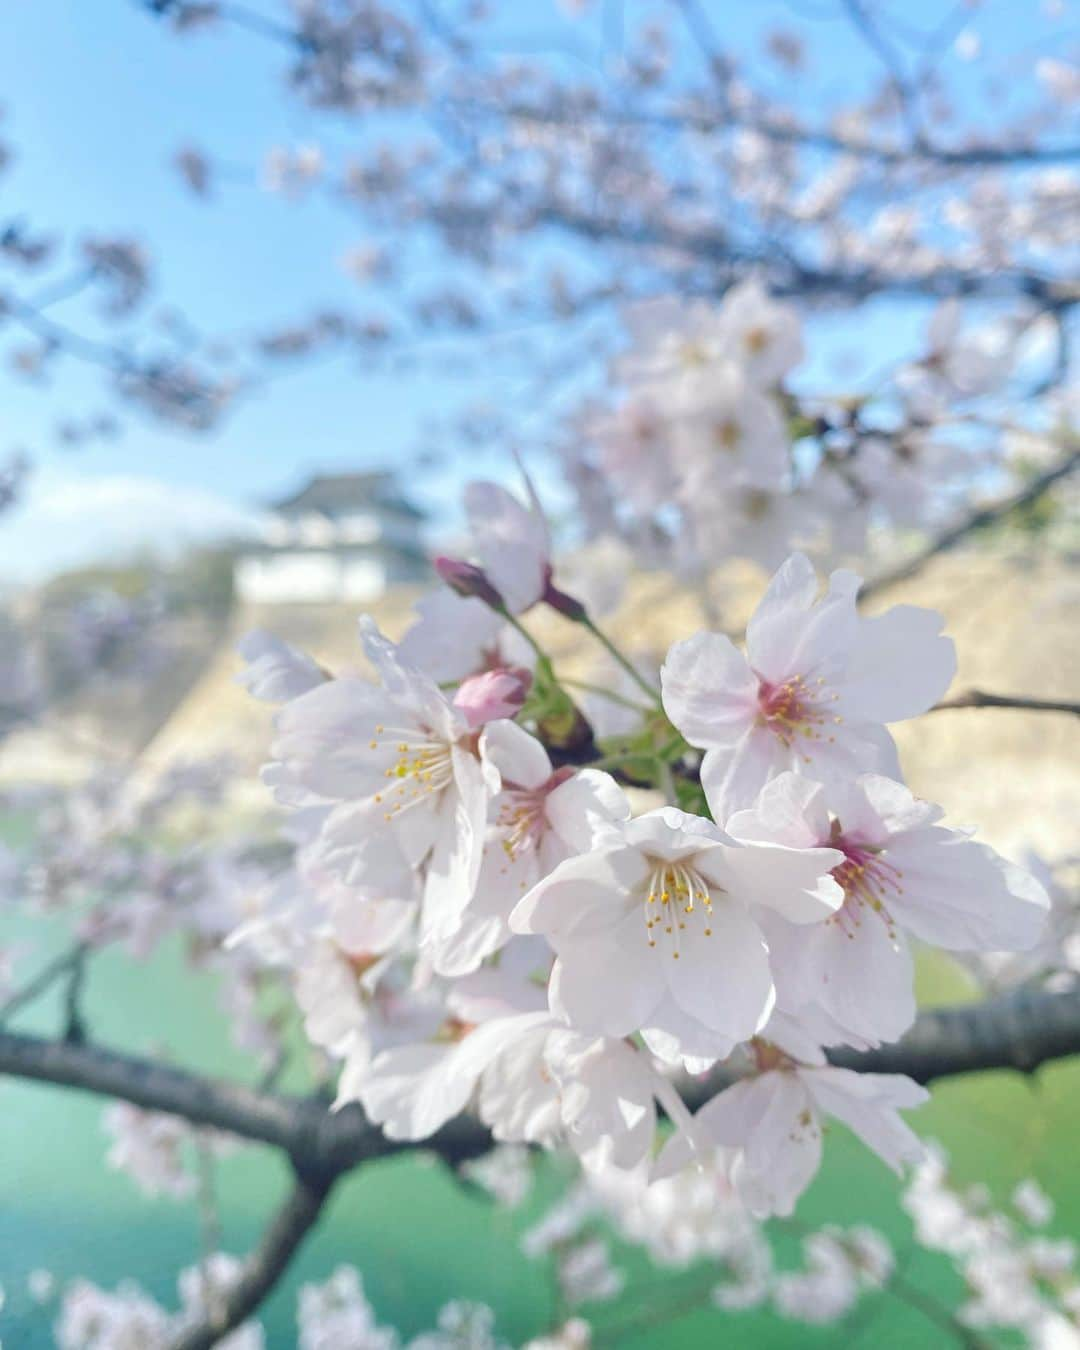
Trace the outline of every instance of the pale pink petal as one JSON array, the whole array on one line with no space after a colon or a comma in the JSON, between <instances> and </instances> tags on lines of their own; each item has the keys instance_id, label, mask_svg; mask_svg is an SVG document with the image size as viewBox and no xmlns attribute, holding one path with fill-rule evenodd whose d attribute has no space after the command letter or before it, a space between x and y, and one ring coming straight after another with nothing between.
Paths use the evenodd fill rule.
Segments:
<instances>
[{"instance_id":1,"label":"pale pink petal","mask_svg":"<svg viewBox=\"0 0 1080 1350\"><path fill-rule=\"evenodd\" d=\"M510 916L510 929L518 933L542 933L557 946L565 934L576 940L577 933L599 934L620 922L630 904L640 913L641 905L632 901L632 895L643 887L650 873L637 848L618 846L567 859L535 887L518 905ZM644 934L644 917L640 920Z\"/></svg>"},{"instance_id":2,"label":"pale pink petal","mask_svg":"<svg viewBox=\"0 0 1080 1350\"><path fill-rule=\"evenodd\" d=\"M789 848L783 845L752 841L702 855L699 866L702 875L718 884L744 903L774 910L793 923L817 923L836 911L843 902L843 890L828 873L845 860L842 852L831 848Z\"/></svg>"},{"instance_id":3,"label":"pale pink petal","mask_svg":"<svg viewBox=\"0 0 1080 1350\"><path fill-rule=\"evenodd\" d=\"M878 617L862 619L846 668L839 710L844 716L870 722L890 723L920 715L943 697L956 673L955 646L951 638L940 635L945 620L938 611L899 604Z\"/></svg>"},{"instance_id":4,"label":"pale pink petal","mask_svg":"<svg viewBox=\"0 0 1080 1350\"><path fill-rule=\"evenodd\" d=\"M685 1012L711 1030L738 1042L754 1035L768 1018L775 997L767 953L760 930L740 904L721 897L711 913L698 921L687 915L687 926L681 935L677 960L666 943L659 943L652 956L662 966L672 998ZM711 928L711 936L705 936L704 926Z\"/></svg>"},{"instance_id":5,"label":"pale pink petal","mask_svg":"<svg viewBox=\"0 0 1080 1350\"><path fill-rule=\"evenodd\" d=\"M465 508L476 552L489 579L503 598L511 613L521 613L539 600L545 587L550 551L546 522L534 504L532 509L525 507L506 489L492 482L474 481L466 485L464 496Z\"/></svg>"},{"instance_id":6,"label":"pale pink petal","mask_svg":"<svg viewBox=\"0 0 1080 1350\"><path fill-rule=\"evenodd\" d=\"M758 682L743 656L727 637L715 633L702 632L671 647L660 672L664 707L672 722L691 744L703 748L732 746L740 739L756 715Z\"/></svg>"},{"instance_id":7,"label":"pale pink petal","mask_svg":"<svg viewBox=\"0 0 1080 1350\"><path fill-rule=\"evenodd\" d=\"M851 796L862 796L876 819L893 835L918 827L935 825L944 814L941 808L915 797L903 783L882 775L869 774L861 776ZM864 827L852 815L853 829L861 831ZM873 842L883 841L887 833L879 828L878 836ZM844 819L845 833L848 833L847 821L849 813L845 810Z\"/></svg>"},{"instance_id":8,"label":"pale pink petal","mask_svg":"<svg viewBox=\"0 0 1080 1350\"><path fill-rule=\"evenodd\" d=\"M357 896L354 900L337 902L333 907L332 916L334 936L345 952L359 955L382 953L391 949L403 938L412 923L418 909L413 900L373 899Z\"/></svg>"},{"instance_id":9,"label":"pale pink petal","mask_svg":"<svg viewBox=\"0 0 1080 1350\"><path fill-rule=\"evenodd\" d=\"M769 729L751 724L733 749L709 749L703 758L700 771L701 782L714 819L723 825L733 813L751 806L769 779L789 767L789 754L778 738Z\"/></svg>"},{"instance_id":10,"label":"pale pink petal","mask_svg":"<svg viewBox=\"0 0 1080 1350\"><path fill-rule=\"evenodd\" d=\"M951 950L974 951L1023 950L1036 943L1045 926L1050 901L1044 889L1030 874L1003 859L992 850L956 831L934 826L894 836L888 851L888 861L900 871L902 892L888 902L896 920L921 940Z\"/></svg>"},{"instance_id":11,"label":"pale pink petal","mask_svg":"<svg viewBox=\"0 0 1080 1350\"><path fill-rule=\"evenodd\" d=\"M650 1015L664 994L665 986L659 952L647 945L643 921L631 914L621 929L599 938L589 935L575 936L571 945L562 953L553 970L549 991L552 1011L577 1029L590 1034L618 1037L629 1035L650 1022ZM617 979L603 978L603 971L617 972Z\"/></svg>"},{"instance_id":12,"label":"pale pink petal","mask_svg":"<svg viewBox=\"0 0 1080 1350\"><path fill-rule=\"evenodd\" d=\"M746 632L747 653L754 670L767 680L781 680L797 672L795 661L798 640L801 635L800 621L811 609L818 595L819 585L815 569L806 556L800 553L793 553L774 575L748 624Z\"/></svg>"},{"instance_id":13,"label":"pale pink petal","mask_svg":"<svg viewBox=\"0 0 1080 1350\"><path fill-rule=\"evenodd\" d=\"M816 847L828 840L830 827L829 812L825 790L821 784L789 771L781 774L765 786L751 807L733 814L723 824L727 832L738 839L780 843L796 848Z\"/></svg>"},{"instance_id":14,"label":"pale pink petal","mask_svg":"<svg viewBox=\"0 0 1080 1350\"><path fill-rule=\"evenodd\" d=\"M864 1045L895 1041L912 1025L916 1010L913 989L913 970L910 952L902 935L893 936L880 915L868 909L807 928L767 919L763 923L783 1007L797 1013L807 1004L818 1004L837 1028Z\"/></svg>"},{"instance_id":15,"label":"pale pink petal","mask_svg":"<svg viewBox=\"0 0 1080 1350\"><path fill-rule=\"evenodd\" d=\"M895 1171L900 1171L903 1164L918 1161L924 1154L924 1145L897 1113L897 1109L918 1107L930 1098L928 1092L909 1078L899 1075L860 1074L850 1070L827 1067L799 1070L799 1076L820 1109L842 1121L873 1151Z\"/></svg>"},{"instance_id":16,"label":"pale pink petal","mask_svg":"<svg viewBox=\"0 0 1080 1350\"><path fill-rule=\"evenodd\" d=\"M267 632L256 629L245 635L236 648L248 667L235 678L257 699L272 702L286 702L303 694L329 679L327 673L305 652Z\"/></svg>"},{"instance_id":17,"label":"pale pink petal","mask_svg":"<svg viewBox=\"0 0 1080 1350\"><path fill-rule=\"evenodd\" d=\"M630 804L624 792L609 774L593 769L585 769L578 772L550 792L545 803L545 815L551 828L571 852L585 852L594 847L610 826L628 820L630 815Z\"/></svg>"},{"instance_id":18,"label":"pale pink petal","mask_svg":"<svg viewBox=\"0 0 1080 1350\"><path fill-rule=\"evenodd\" d=\"M479 599L459 596L448 588L442 588L422 598L417 604L418 619L406 633L398 647L399 658L405 663L423 671L438 681L457 681L487 667L493 655L500 651L500 639L506 624L497 613Z\"/></svg>"},{"instance_id":19,"label":"pale pink petal","mask_svg":"<svg viewBox=\"0 0 1080 1350\"><path fill-rule=\"evenodd\" d=\"M488 723L480 738L480 754L494 765L505 785L533 789L546 782L552 771L550 759L541 742L514 722L507 720L497 720Z\"/></svg>"}]
</instances>

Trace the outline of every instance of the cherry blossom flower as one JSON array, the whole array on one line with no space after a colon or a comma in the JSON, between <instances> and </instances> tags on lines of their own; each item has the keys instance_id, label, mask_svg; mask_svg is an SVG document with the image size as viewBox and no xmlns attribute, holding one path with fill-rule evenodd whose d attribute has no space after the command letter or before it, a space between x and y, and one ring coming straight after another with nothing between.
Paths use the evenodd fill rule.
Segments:
<instances>
[{"instance_id":1,"label":"cherry blossom flower","mask_svg":"<svg viewBox=\"0 0 1080 1350\"><path fill-rule=\"evenodd\" d=\"M567 857L588 851L611 823L627 819L631 808L625 796L610 776L596 769L554 769L543 745L511 721L490 724L485 736L485 753L501 778L502 790L492 799L481 867L473 896L449 919L437 937L432 953L435 968L443 975L462 975L473 969L510 939L509 916L520 898Z\"/></svg>"},{"instance_id":2,"label":"cherry blossom flower","mask_svg":"<svg viewBox=\"0 0 1080 1350\"><path fill-rule=\"evenodd\" d=\"M723 1090L702 1107L694 1117L695 1137L707 1136L722 1150L733 1150L729 1174L742 1200L754 1215L788 1215L820 1166L822 1147L821 1116L838 1118L895 1171L923 1156L923 1146L897 1112L917 1106L929 1099L927 1091L905 1076L859 1073L826 1065L798 1064L769 1045L761 1045L757 1054L764 1071ZM672 1169L689 1158L686 1138L677 1135L660 1164Z\"/></svg>"},{"instance_id":3,"label":"cherry blossom flower","mask_svg":"<svg viewBox=\"0 0 1080 1350\"><path fill-rule=\"evenodd\" d=\"M379 844L390 835L410 865L425 865L425 901L430 917L442 907L456 913L474 890L481 862L488 801L498 787L498 774L483 756L483 740L427 676L403 663L369 618L360 622L365 652L381 678L380 685L353 676L329 681L286 704L278 714L273 763L265 773L282 801L291 805L338 803L322 824L323 858L358 884L363 868L381 869L388 854Z\"/></svg>"},{"instance_id":4,"label":"cherry blossom flower","mask_svg":"<svg viewBox=\"0 0 1080 1350\"><path fill-rule=\"evenodd\" d=\"M823 923L797 927L774 915L762 916L777 985L779 1007L798 1016L815 1004L831 1022L836 1037L861 1045L897 1040L914 1020L913 969L907 935L948 950L1024 949L1038 940L1050 904L1039 882L963 832L941 826L941 809L916 799L903 785L876 775L864 775L853 783L829 788L788 771L768 783L752 808L735 813L727 821L727 831L740 840L768 840L797 848L827 846L839 849L844 859L831 873L844 892L843 905Z\"/></svg>"},{"instance_id":5,"label":"cherry blossom flower","mask_svg":"<svg viewBox=\"0 0 1080 1350\"><path fill-rule=\"evenodd\" d=\"M529 968L527 944L499 970L488 969L455 982L446 999L452 1018L433 1039L387 1051L376 1058L356 1089L367 1113L392 1138L425 1138L471 1104L498 1140L552 1143L563 1136L589 1168L647 1166L656 1142L658 1101L679 1129L691 1127L690 1114L667 1079L655 1069L651 1057L620 1040L588 1037L561 1027L548 1012L542 989L513 970Z\"/></svg>"},{"instance_id":6,"label":"cherry blossom flower","mask_svg":"<svg viewBox=\"0 0 1080 1350\"><path fill-rule=\"evenodd\" d=\"M772 299L758 281L750 280L729 288L717 313L722 351L741 367L758 387L775 385L803 360L803 347L799 315L793 307Z\"/></svg>"},{"instance_id":7,"label":"cherry blossom flower","mask_svg":"<svg viewBox=\"0 0 1080 1350\"><path fill-rule=\"evenodd\" d=\"M446 587L421 597L415 607L418 618L404 635L398 649L401 662L423 671L438 682L457 682L469 676L494 669L515 668L530 669L535 661L535 653L524 638L484 601L474 597L463 597Z\"/></svg>"},{"instance_id":8,"label":"cherry blossom flower","mask_svg":"<svg viewBox=\"0 0 1080 1350\"><path fill-rule=\"evenodd\" d=\"M680 1055L709 1059L720 1057L764 1026L775 1000L766 946L751 909L762 904L802 924L823 918L839 906L843 893L825 873L842 859L834 849L799 850L767 845L738 845L709 822L672 808L663 808L612 827L597 849L561 863L523 899L509 920L513 931L543 934L558 954L550 986L551 1009L571 1025L592 1034L621 1037L643 1029L650 1044L664 1059Z\"/></svg>"},{"instance_id":9,"label":"cherry blossom flower","mask_svg":"<svg viewBox=\"0 0 1080 1350\"><path fill-rule=\"evenodd\" d=\"M300 696L327 680L329 676L312 658L289 643L261 630L254 630L246 635L238 646L239 653L247 664L247 669L236 678L256 699L276 703L283 703Z\"/></svg>"},{"instance_id":10,"label":"cherry blossom flower","mask_svg":"<svg viewBox=\"0 0 1080 1350\"><path fill-rule=\"evenodd\" d=\"M395 1330L377 1325L374 1311L365 1294L361 1276L354 1267L341 1265L321 1284L307 1283L301 1286L297 1294L298 1350L398 1350L399 1341Z\"/></svg>"},{"instance_id":11,"label":"cherry blossom flower","mask_svg":"<svg viewBox=\"0 0 1080 1350\"><path fill-rule=\"evenodd\" d=\"M166 1345L170 1331L169 1318L165 1310L133 1283L127 1282L111 1293L82 1278L73 1282L65 1291L59 1317L54 1329L58 1350L113 1350L114 1346L129 1345L156 1347Z\"/></svg>"},{"instance_id":12,"label":"cherry blossom flower","mask_svg":"<svg viewBox=\"0 0 1080 1350\"><path fill-rule=\"evenodd\" d=\"M894 1266L890 1247L882 1235L866 1227L846 1231L828 1227L805 1237L802 1244L805 1269L778 1274L772 1292L772 1303L781 1316L807 1323L816 1324L836 1322L853 1308L864 1288L882 1288Z\"/></svg>"},{"instance_id":13,"label":"cherry blossom flower","mask_svg":"<svg viewBox=\"0 0 1080 1350\"><path fill-rule=\"evenodd\" d=\"M111 1141L107 1161L109 1167L128 1173L147 1196L166 1194L182 1199L194 1193L195 1176L186 1153L195 1144L195 1131L179 1117L141 1110L127 1102L117 1101L106 1108L102 1118L103 1126Z\"/></svg>"},{"instance_id":14,"label":"cherry blossom flower","mask_svg":"<svg viewBox=\"0 0 1080 1350\"><path fill-rule=\"evenodd\" d=\"M723 822L732 811L750 805L766 781L787 768L824 781L838 781L859 771L883 771L899 776L894 746L883 724L912 717L932 706L949 685L956 667L952 641L939 635L943 618L933 611L900 605L875 618L862 618L855 610L860 578L847 571L833 572L826 595L818 599L815 570L803 554L794 554L776 573L747 627L745 655L724 635L704 632L674 645L661 672L665 710L688 741L706 751L700 774L715 818Z\"/></svg>"},{"instance_id":15,"label":"cherry blossom flower","mask_svg":"<svg viewBox=\"0 0 1080 1350\"><path fill-rule=\"evenodd\" d=\"M605 474L629 505L648 513L655 509L657 503L673 499L681 480L675 457L671 452L671 427L667 412L647 393L634 392L611 411L591 418L587 427L587 435L597 446L600 464Z\"/></svg>"},{"instance_id":16,"label":"cherry blossom flower","mask_svg":"<svg viewBox=\"0 0 1080 1350\"><path fill-rule=\"evenodd\" d=\"M747 383L759 389L776 382L801 359L802 350L798 316L793 309L770 299L758 283L751 281L730 288L719 308L704 302L688 303L662 299L634 307L624 316L632 339L631 350L619 358L616 372L630 386L678 400L683 392L683 380L727 362L744 370Z\"/></svg>"},{"instance_id":17,"label":"cherry blossom flower","mask_svg":"<svg viewBox=\"0 0 1080 1350\"><path fill-rule=\"evenodd\" d=\"M769 490L781 487L789 468L788 439L784 423L775 402L748 382L742 367L728 362L699 371L683 382L675 435L679 456L685 467L684 490L690 494L710 481Z\"/></svg>"},{"instance_id":18,"label":"cherry blossom flower","mask_svg":"<svg viewBox=\"0 0 1080 1350\"><path fill-rule=\"evenodd\" d=\"M534 488L526 475L527 505L523 505L516 496L497 483L475 480L465 486L464 503L474 553L489 580L502 597L509 611L515 614L524 612L541 599L550 579L552 546L548 526Z\"/></svg>"},{"instance_id":19,"label":"cherry blossom flower","mask_svg":"<svg viewBox=\"0 0 1080 1350\"><path fill-rule=\"evenodd\" d=\"M264 966L287 970L309 1042L343 1065L339 1089L342 1101L352 1098L354 1086L366 1073L375 1054L391 1046L434 1034L445 1016L437 990L412 986L394 957L411 946L420 900L363 891L326 869L316 848L309 845L298 852L294 866L265 887L256 899L258 909L230 936L228 947L249 946ZM417 883L412 871L392 849L379 852L392 860L386 877L399 867L409 886Z\"/></svg>"},{"instance_id":20,"label":"cherry blossom flower","mask_svg":"<svg viewBox=\"0 0 1080 1350\"><path fill-rule=\"evenodd\" d=\"M617 1296L625 1286L626 1277L612 1266L606 1243L600 1237L590 1237L564 1248L558 1254L556 1262L556 1277L567 1304L572 1307L587 1303L607 1301Z\"/></svg>"},{"instance_id":21,"label":"cherry blossom flower","mask_svg":"<svg viewBox=\"0 0 1080 1350\"><path fill-rule=\"evenodd\" d=\"M530 504L524 506L511 492L492 482L474 481L465 486L464 501L470 536L468 551L480 565L445 559L436 560L449 588L423 598L417 605L418 619L405 635L400 648L402 659L440 680L452 681L505 665L531 668L536 656L523 638L506 623L499 610L518 615L542 600L551 580L551 542L547 524L530 480L525 479ZM454 568L462 573L464 590L453 584ZM468 584L463 579L470 574L474 580Z\"/></svg>"},{"instance_id":22,"label":"cherry blossom flower","mask_svg":"<svg viewBox=\"0 0 1080 1350\"><path fill-rule=\"evenodd\" d=\"M993 1208L986 1186L974 1185L961 1190L949 1178L946 1156L938 1145L932 1143L904 1193L903 1204L914 1222L916 1238L923 1246L949 1254L970 1296L958 1312L961 1322L967 1326L1022 1330L1029 1345L1067 1350L1077 1342L1076 1311L1080 1303L1080 1282L1075 1268L1078 1249L1072 1240L1056 1240L1029 1228L1040 1229L1049 1217L1038 1183L1028 1178L1018 1189L1023 1197L1017 1211L1022 1222ZM1030 1214L1024 1212L1032 1200L1035 1206Z\"/></svg>"},{"instance_id":23,"label":"cherry blossom flower","mask_svg":"<svg viewBox=\"0 0 1080 1350\"><path fill-rule=\"evenodd\" d=\"M137 1347L141 1350L165 1350L206 1318L211 1303L229 1290L241 1273L243 1263L235 1257L217 1251L198 1266L182 1270L177 1281L182 1306L177 1314L168 1313L132 1281L124 1282L112 1293L80 1278L66 1288L55 1332L58 1350L115 1350L119 1347ZM265 1339L261 1324L249 1320L219 1340L222 1350L263 1350Z\"/></svg>"},{"instance_id":24,"label":"cherry blossom flower","mask_svg":"<svg viewBox=\"0 0 1080 1350\"><path fill-rule=\"evenodd\" d=\"M549 1037L545 1051L547 1064L560 1090L560 1111L567 1142L590 1172L650 1170L658 1123L657 1104L663 1107L671 1124L680 1132L693 1129L690 1113L669 1081L656 1067L650 1055L640 1051L626 1040L588 1037L572 1031L557 1030Z\"/></svg>"},{"instance_id":25,"label":"cherry blossom flower","mask_svg":"<svg viewBox=\"0 0 1080 1350\"><path fill-rule=\"evenodd\" d=\"M653 1262L664 1268L682 1268L703 1260L749 1272L750 1267L767 1273L771 1254L757 1223L752 1219L728 1177L723 1156L714 1149L707 1149L690 1165L657 1177L644 1169L631 1171L609 1168L588 1173L586 1180L589 1194L596 1197L623 1237L645 1248ZM756 1300L746 1297L746 1305Z\"/></svg>"},{"instance_id":26,"label":"cherry blossom flower","mask_svg":"<svg viewBox=\"0 0 1080 1350\"><path fill-rule=\"evenodd\" d=\"M491 1126L496 1139L539 1141L553 1138L559 1121L554 1086L544 1067L543 1053L548 1034L555 1026L541 988L505 970L490 970L457 981L446 1002L451 1018L435 1039L390 1049L378 1055L356 1090L365 1111L390 1139L425 1139L466 1108L476 1095L479 1116Z\"/></svg>"}]
</instances>

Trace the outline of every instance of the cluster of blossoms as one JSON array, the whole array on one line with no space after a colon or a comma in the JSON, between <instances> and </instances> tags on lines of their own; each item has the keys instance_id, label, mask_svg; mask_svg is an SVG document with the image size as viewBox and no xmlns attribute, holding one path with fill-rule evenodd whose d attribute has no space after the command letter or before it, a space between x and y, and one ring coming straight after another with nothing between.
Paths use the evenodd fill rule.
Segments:
<instances>
[{"instance_id":1,"label":"cluster of blossoms","mask_svg":"<svg viewBox=\"0 0 1080 1350\"><path fill-rule=\"evenodd\" d=\"M213 1156L221 1156L233 1146L230 1137L216 1132L197 1130L178 1116L145 1111L125 1101L117 1101L108 1106L103 1114L103 1127L111 1142L106 1160L109 1168L126 1173L146 1196L168 1195L177 1200L194 1196L197 1187L196 1150L201 1149Z\"/></svg>"},{"instance_id":2,"label":"cluster of blossoms","mask_svg":"<svg viewBox=\"0 0 1080 1350\"><path fill-rule=\"evenodd\" d=\"M235 1257L218 1251L199 1265L183 1270L178 1277L179 1312L169 1312L134 1282L126 1282L113 1291L103 1289L87 1280L76 1280L64 1291L60 1314L55 1325L55 1340L58 1350L113 1350L129 1346L147 1350L164 1350L205 1318L219 1300L226 1296L241 1273L242 1263ZM218 1342L226 1350L262 1350L266 1343L261 1325L249 1321Z\"/></svg>"},{"instance_id":3,"label":"cluster of blossoms","mask_svg":"<svg viewBox=\"0 0 1080 1350\"><path fill-rule=\"evenodd\" d=\"M214 1301L225 1296L240 1273L241 1262L226 1253L215 1253L196 1267L185 1269L178 1278L180 1310L171 1313L136 1284L128 1282L111 1291L79 1278L63 1290L60 1312L55 1327L55 1345L61 1350L166 1350L214 1309ZM455 1299L440 1309L434 1329L405 1339L394 1328L378 1324L358 1270L342 1265L323 1284L303 1284L297 1293L297 1350L512 1350L510 1344L496 1335L494 1312L484 1305ZM263 1350L269 1342L261 1324L251 1320L215 1343L227 1350ZM588 1328L583 1327L577 1340L573 1331L531 1342L523 1350L588 1350ZM42 1300L52 1297L51 1287Z\"/></svg>"},{"instance_id":4,"label":"cluster of blossoms","mask_svg":"<svg viewBox=\"0 0 1080 1350\"><path fill-rule=\"evenodd\" d=\"M823 1122L838 1118L894 1168L921 1156L919 1142L899 1114L927 1096L915 1081L831 1066L829 1047L866 1048L897 1039L914 1020L912 939L959 952L1019 951L1038 941L1049 901L1036 880L942 820L904 787L888 725L920 714L942 697L954 673L954 652L935 613L903 605L869 619L857 612L858 577L835 571L822 595L811 563L795 554L776 573L747 628L745 648L707 631L673 645L656 691L642 678L641 729L608 758L519 617L541 603L596 634L584 606L555 586L542 514L489 484L471 487L472 561L439 562L449 590L422 603L417 624L397 647L363 618L360 639L372 673L332 676L306 656L261 634L249 639L247 683L256 695L281 703L266 782L292 814L296 864L264 892L260 913L239 932L265 960L290 971L310 1039L340 1065L338 1104L356 1099L392 1139L423 1139L471 1108L499 1140L569 1146L588 1169L615 1168L659 1181L688 1167L715 1166L753 1214L788 1214L820 1165ZM732 1082L692 1114L673 1079L716 1072ZM621 763L623 780L664 790L667 803L640 811L614 775Z\"/></svg>"},{"instance_id":5,"label":"cluster of blossoms","mask_svg":"<svg viewBox=\"0 0 1080 1350\"><path fill-rule=\"evenodd\" d=\"M933 1146L917 1169L904 1195L904 1205L914 1221L917 1240L924 1246L948 1255L964 1278L969 1297L958 1313L962 1322L971 1328L1000 1329L1023 1333L1028 1344L1040 1350L1065 1350L1080 1343L1080 1273L1077 1269L1077 1245L1072 1239L1051 1237L1045 1230L1055 1214L1053 1205L1036 1181L1030 1178L1020 1183L1012 1193L1011 1214L996 1210L985 1187L978 1185L959 1190L950 1180L945 1157L939 1148Z\"/></svg>"},{"instance_id":6,"label":"cluster of blossoms","mask_svg":"<svg viewBox=\"0 0 1080 1350\"><path fill-rule=\"evenodd\" d=\"M86 956L115 945L137 960L148 960L167 940L180 940L192 969L214 974L236 1045L271 1063L281 1051L280 1024L262 996L269 981L264 967L244 951L226 952L223 943L281 866L284 850L255 829L221 838L216 825L231 771L227 761L219 759L176 763L153 778L131 774L129 767L101 767L81 784L65 788L35 785L0 792L0 810L10 822L33 829L30 845L0 850L0 909L15 909L39 916L63 914ZM14 967L4 981L14 988L31 964L30 943L7 949L5 963Z\"/></svg>"},{"instance_id":7,"label":"cluster of blossoms","mask_svg":"<svg viewBox=\"0 0 1080 1350\"><path fill-rule=\"evenodd\" d=\"M911 1253L896 1252L882 1232L864 1225L800 1228L798 1251L781 1261L769 1241L769 1232L749 1215L721 1165L715 1161L656 1181L612 1166L583 1169L544 1212L519 1229L519 1245L527 1259L548 1264L559 1294L550 1330L528 1341L520 1350L582 1350L609 1342L617 1331L654 1322L673 1277L679 1290L677 1314L708 1306L730 1315L764 1310L806 1326L838 1325L868 1298L909 1299L910 1283L902 1271ZM942 1149L932 1143L903 1194L915 1245L950 1260L969 1292L953 1324L962 1330L1019 1332L1031 1350L1070 1350L1080 1339L1080 1294L1074 1241L1050 1235L1054 1207L1034 1178L1023 1180L1013 1191L1008 1212L996 1209L982 1185L960 1191L951 1183ZM225 1294L240 1269L236 1259L220 1253L179 1276L181 1311L171 1314L131 1282L111 1292L79 1278L63 1287L51 1273L36 1269L28 1280L28 1295L39 1306L61 1299L56 1342L65 1350L116 1350L120 1347L163 1348L214 1298ZM497 1330L495 1312L484 1304L457 1299L441 1308L434 1329L409 1337L379 1318L356 1267L341 1265L323 1282L300 1285L295 1306L298 1350L512 1350ZM511 1214L531 1198L535 1175L526 1148L501 1144L463 1170ZM250 1321L223 1343L237 1350L256 1350L266 1343L261 1326ZM647 1253L655 1271L644 1283L624 1267L635 1251ZM954 1316L921 1289L913 1306L943 1322Z\"/></svg>"},{"instance_id":8,"label":"cluster of blossoms","mask_svg":"<svg viewBox=\"0 0 1080 1350\"><path fill-rule=\"evenodd\" d=\"M623 539L639 558L698 577L737 556L774 568L796 547L829 557L863 554L871 526L921 527L954 507L955 490L965 490L975 470L986 472L1001 461L1002 437L955 436L974 400L1002 390L1017 366L1020 341L1030 318L966 325L958 301L943 302L931 317L922 353L897 369L888 387L847 402L799 397L790 381L804 354L800 313L752 280L731 287L719 305L653 303L629 312L630 347L612 366L613 397L602 410L590 410L564 448L565 469L593 531Z\"/></svg>"},{"instance_id":9,"label":"cluster of blossoms","mask_svg":"<svg viewBox=\"0 0 1080 1350\"><path fill-rule=\"evenodd\" d=\"M610 1301L623 1290L625 1278L615 1245L644 1248L662 1280L674 1271L691 1271L702 1276L694 1295L700 1301L731 1313L769 1308L786 1319L812 1324L836 1322L854 1308L864 1294L884 1289L893 1273L894 1257L889 1242L878 1231L861 1225L845 1230L832 1225L803 1234L800 1267L780 1268L764 1228L751 1217L721 1168L713 1163L647 1184L643 1177L612 1168L586 1173L521 1239L527 1256L554 1255L565 1304L580 1311L587 1304L595 1326L603 1326L594 1305ZM587 1278L566 1279L565 1271L587 1271Z\"/></svg>"},{"instance_id":10,"label":"cluster of blossoms","mask_svg":"<svg viewBox=\"0 0 1080 1350\"><path fill-rule=\"evenodd\" d=\"M192 626L171 609L170 598L160 586L152 585L130 597L110 587L93 587L68 596L61 587L55 595L47 589L0 606L0 740L23 725L63 711L77 699L97 694L107 699L143 696L183 651ZM70 738L85 749L75 716ZM3 477L0 473L0 510L3 506ZM62 720L56 734L62 739Z\"/></svg>"}]
</instances>

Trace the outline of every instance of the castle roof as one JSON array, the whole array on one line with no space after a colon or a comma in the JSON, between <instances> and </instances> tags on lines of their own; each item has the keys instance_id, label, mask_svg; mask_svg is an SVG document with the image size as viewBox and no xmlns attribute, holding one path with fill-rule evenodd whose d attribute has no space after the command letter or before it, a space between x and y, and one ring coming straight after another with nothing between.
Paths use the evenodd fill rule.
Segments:
<instances>
[{"instance_id":1,"label":"castle roof","mask_svg":"<svg viewBox=\"0 0 1080 1350\"><path fill-rule=\"evenodd\" d=\"M303 488L271 504L272 510L283 515L296 515L317 512L333 517L358 508L382 510L420 520L424 514L400 493L394 473L386 470L361 473L313 476Z\"/></svg>"}]
</instances>

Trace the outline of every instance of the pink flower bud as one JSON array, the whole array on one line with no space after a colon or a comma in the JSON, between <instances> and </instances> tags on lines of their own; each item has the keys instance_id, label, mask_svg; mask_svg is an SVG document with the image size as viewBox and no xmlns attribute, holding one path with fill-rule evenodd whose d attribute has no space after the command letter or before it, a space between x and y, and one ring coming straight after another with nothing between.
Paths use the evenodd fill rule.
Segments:
<instances>
[{"instance_id":1,"label":"pink flower bud","mask_svg":"<svg viewBox=\"0 0 1080 1350\"><path fill-rule=\"evenodd\" d=\"M532 684L532 673L524 667L499 667L467 678L461 684L453 700L454 704L472 728L478 728L492 720L515 717L522 709Z\"/></svg>"},{"instance_id":2,"label":"pink flower bud","mask_svg":"<svg viewBox=\"0 0 1080 1350\"><path fill-rule=\"evenodd\" d=\"M482 569L465 561L438 555L434 561L434 568L440 579L459 595L468 598L478 598L493 609L504 611L506 607L503 598Z\"/></svg>"}]
</instances>

